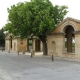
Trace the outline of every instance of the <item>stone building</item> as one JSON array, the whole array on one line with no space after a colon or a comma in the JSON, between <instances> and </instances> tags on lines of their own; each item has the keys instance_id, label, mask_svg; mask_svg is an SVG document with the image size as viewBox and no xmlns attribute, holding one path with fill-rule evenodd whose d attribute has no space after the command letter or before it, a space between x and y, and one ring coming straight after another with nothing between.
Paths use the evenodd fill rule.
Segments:
<instances>
[{"instance_id":1,"label":"stone building","mask_svg":"<svg viewBox=\"0 0 80 80\"><path fill-rule=\"evenodd\" d=\"M32 42L32 46L29 46L29 41L31 41L30 37L28 40L28 38L21 40L19 36L15 37L14 38L12 34L8 34L5 39L5 51L12 51L13 52L22 51L26 50L24 51L30 51L30 48L33 48L35 52L36 51L42 51L42 43L39 39L35 38L33 38Z\"/></svg>"},{"instance_id":2,"label":"stone building","mask_svg":"<svg viewBox=\"0 0 80 80\"><path fill-rule=\"evenodd\" d=\"M75 19L71 18L67 17L69 18L64 19L57 27L57 28L48 35L47 38L48 53L48 55L52 55L53 54L55 56L61 57L72 58L76 58L80 59L80 20Z\"/></svg>"}]
</instances>

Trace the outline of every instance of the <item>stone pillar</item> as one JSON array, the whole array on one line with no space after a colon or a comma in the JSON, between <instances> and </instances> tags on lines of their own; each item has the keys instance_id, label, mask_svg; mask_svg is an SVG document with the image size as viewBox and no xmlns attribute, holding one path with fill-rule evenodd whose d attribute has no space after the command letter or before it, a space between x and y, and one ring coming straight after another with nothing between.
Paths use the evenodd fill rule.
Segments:
<instances>
[{"instance_id":1,"label":"stone pillar","mask_svg":"<svg viewBox=\"0 0 80 80\"><path fill-rule=\"evenodd\" d=\"M33 39L32 45L34 52L35 50L35 39Z\"/></svg>"},{"instance_id":2,"label":"stone pillar","mask_svg":"<svg viewBox=\"0 0 80 80\"><path fill-rule=\"evenodd\" d=\"M72 35L73 34L69 33L67 35L67 52L72 52Z\"/></svg>"},{"instance_id":3,"label":"stone pillar","mask_svg":"<svg viewBox=\"0 0 80 80\"><path fill-rule=\"evenodd\" d=\"M80 59L80 33L76 34L75 35L75 50L76 58Z\"/></svg>"},{"instance_id":4,"label":"stone pillar","mask_svg":"<svg viewBox=\"0 0 80 80\"><path fill-rule=\"evenodd\" d=\"M14 42L14 47L17 47L15 48L17 53L18 50L19 52L19 42L17 38L15 44Z\"/></svg>"},{"instance_id":5,"label":"stone pillar","mask_svg":"<svg viewBox=\"0 0 80 80\"><path fill-rule=\"evenodd\" d=\"M9 45L8 50L11 50L11 43L9 38Z\"/></svg>"}]
</instances>

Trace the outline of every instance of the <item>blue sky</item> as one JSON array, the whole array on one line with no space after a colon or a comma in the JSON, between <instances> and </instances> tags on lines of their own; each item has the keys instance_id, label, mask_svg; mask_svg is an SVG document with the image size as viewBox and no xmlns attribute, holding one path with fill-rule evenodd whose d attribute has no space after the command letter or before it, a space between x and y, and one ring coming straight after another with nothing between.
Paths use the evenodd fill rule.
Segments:
<instances>
[{"instance_id":1,"label":"blue sky","mask_svg":"<svg viewBox=\"0 0 80 80\"><path fill-rule=\"evenodd\" d=\"M68 6L68 11L69 11L65 18L68 17L70 17L75 18L80 20L80 0L50 0L53 4L54 6L56 4L62 6L60 5L64 5ZM29 1L31 0L1 0L0 3L0 28L2 28L7 22L8 16L7 7L8 9L11 5L16 4L19 2Z\"/></svg>"}]
</instances>

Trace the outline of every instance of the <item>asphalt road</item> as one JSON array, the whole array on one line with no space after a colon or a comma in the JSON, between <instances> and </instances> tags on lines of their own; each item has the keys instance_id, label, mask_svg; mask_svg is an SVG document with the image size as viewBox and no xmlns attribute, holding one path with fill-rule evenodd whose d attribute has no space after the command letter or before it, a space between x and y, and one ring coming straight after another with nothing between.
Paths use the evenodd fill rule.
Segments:
<instances>
[{"instance_id":1,"label":"asphalt road","mask_svg":"<svg viewBox=\"0 0 80 80\"><path fill-rule=\"evenodd\" d=\"M78 62L71 61L67 60L54 58L54 61L51 61L51 57L49 56L33 56L33 58L30 57L30 55L26 55L22 54L18 55L16 53L12 53L4 52L0 51L0 80L80 80L80 63Z\"/></svg>"}]
</instances>

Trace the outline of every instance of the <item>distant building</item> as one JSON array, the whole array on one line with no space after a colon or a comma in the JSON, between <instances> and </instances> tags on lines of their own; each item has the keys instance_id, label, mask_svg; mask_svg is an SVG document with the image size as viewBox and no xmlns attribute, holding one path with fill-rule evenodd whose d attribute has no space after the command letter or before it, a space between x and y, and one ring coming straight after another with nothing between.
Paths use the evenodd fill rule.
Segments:
<instances>
[{"instance_id":1,"label":"distant building","mask_svg":"<svg viewBox=\"0 0 80 80\"><path fill-rule=\"evenodd\" d=\"M21 51L25 51L23 50L28 51L32 48L35 50L33 51L43 51L42 48L42 42L38 39L34 37L33 40L30 38L26 38L22 40L21 39L19 36L15 36L15 38L12 34L8 34L5 39L5 50L7 51L11 50L10 51L14 52ZM32 45L30 45L31 43L32 41Z\"/></svg>"}]
</instances>

